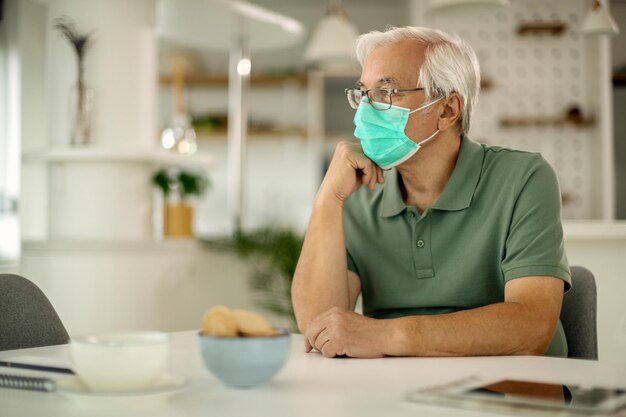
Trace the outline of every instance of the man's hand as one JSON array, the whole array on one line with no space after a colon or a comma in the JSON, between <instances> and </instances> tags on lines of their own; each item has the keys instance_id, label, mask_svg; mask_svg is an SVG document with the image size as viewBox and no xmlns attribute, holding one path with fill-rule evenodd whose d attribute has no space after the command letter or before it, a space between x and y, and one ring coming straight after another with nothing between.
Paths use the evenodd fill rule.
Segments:
<instances>
[{"instance_id":1,"label":"man's hand","mask_svg":"<svg viewBox=\"0 0 626 417\"><path fill-rule=\"evenodd\" d=\"M306 353L316 349L326 357L345 356L363 358L376 358L386 356L382 347L383 342L390 337L386 335L387 327L383 321L365 317L355 312L334 307L313 319L308 326L304 336Z\"/></svg>"},{"instance_id":2,"label":"man's hand","mask_svg":"<svg viewBox=\"0 0 626 417\"><path fill-rule=\"evenodd\" d=\"M320 188L320 193L327 193L335 197L342 203L363 184L374 190L377 183L384 183L383 170L363 154L360 142L352 142L342 141L337 144L334 154L323 182Z\"/></svg>"}]
</instances>

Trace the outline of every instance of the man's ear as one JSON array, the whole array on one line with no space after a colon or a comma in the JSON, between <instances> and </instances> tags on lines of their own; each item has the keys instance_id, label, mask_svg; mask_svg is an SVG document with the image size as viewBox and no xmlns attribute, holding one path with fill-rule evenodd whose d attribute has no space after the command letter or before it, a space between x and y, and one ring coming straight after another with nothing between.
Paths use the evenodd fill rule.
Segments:
<instances>
[{"instance_id":1,"label":"man's ear","mask_svg":"<svg viewBox=\"0 0 626 417\"><path fill-rule=\"evenodd\" d=\"M458 93L454 92L444 100L438 123L438 129L441 131L447 130L447 129L456 125L460 119L463 106L463 99Z\"/></svg>"}]
</instances>

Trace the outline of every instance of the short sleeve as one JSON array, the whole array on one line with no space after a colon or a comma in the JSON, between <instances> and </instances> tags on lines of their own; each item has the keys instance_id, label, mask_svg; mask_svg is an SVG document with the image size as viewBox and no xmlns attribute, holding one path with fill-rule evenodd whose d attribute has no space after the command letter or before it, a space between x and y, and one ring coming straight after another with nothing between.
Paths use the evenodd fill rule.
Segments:
<instances>
[{"instance_id":1,"label":"short sleeve","mask_svg":"<svg viewBox=\"0 0 626 417\"><path fill-rule=\"evenodd\" d=\"M562 279L565 283L565 292L571 287L571 277L564 247L561 219L561 200L557 177L551 166L538 154L533 154L533 161L529 164L519 164L520 170L515 192L516 198L506 241L505 256L501 263L505 282L518 278L528 276L551 276Z\"/></svg>"}]
</instances>

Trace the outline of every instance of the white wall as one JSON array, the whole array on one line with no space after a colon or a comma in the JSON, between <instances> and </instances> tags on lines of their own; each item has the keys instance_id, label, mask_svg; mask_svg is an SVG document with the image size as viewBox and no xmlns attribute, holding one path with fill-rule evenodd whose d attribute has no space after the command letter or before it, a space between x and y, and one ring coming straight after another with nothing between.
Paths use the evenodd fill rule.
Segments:
<instances>
[{"instance_id":1,"label":"white wall","mask_svg":"<svg viewBox=\"0 0 626 417\"><path fill-rule=\"evenodd\" d=\"M47 144L46 128L48 124L47 117L45 73L45 30L46 8L43 4L33 2L29 0L20 0L19 36L19 52L21 63L21 81L20 85L21 99L21 112L20 123L22 152L44 148ZM21 226L21 234L23 239L45 239L46 235L47 208L48 200L46 181L46 170L44 164L21 164L20 214L22 219Z\"/></svg>"},{"instance_id":2,"label":"white wall","mask_svg":"<svg viewBox=\"0 0 626 417\"><path fill-rule=\"evenodd\" d=\"M6 45L5 54L5 71L0 79L0 83L5 82L7 90L0 95L4 99L9 99L9 119L3 123L0 119L0 129L9 135L12 145L0 152L0 166L3 159L10 164L0 168L0 177L8 170L13 173L13 178L8 180L16 196L19 192L19 201L20 217L27 220L20 222L20 232L22 237L28 239L45 238L47 196L46 191L46 180L44 167L35 165L21 166L20 150L28 150L43 147L46 142L45 134L47 115L45 100L45 86L44 79L45 57L44 49L45 33L45 5L27 0L9 0L5 5L5 14L3 24L3 39ZM8 233L0 233L6 240ZM19 247L19 236L16 241Z\"/></svg>"},{"instance_id":3,"label":"white wall","mask_svg":"<svg viewBox=\"0 0 626 417\"><path fill-rule=\"evenodd\" d=\"M21 97L20 84L22 64L19 51L20 45L19 21L22 17L21 3L16 0L10 0L4 3L4 17L0 27L0 141L0 196L3 200L0 212L0 264L13 263L19 256L20 249L19 240L19 222L15 207L19 192L19 164L21 128L20 123Z\"/></svg>"}]
</instances>

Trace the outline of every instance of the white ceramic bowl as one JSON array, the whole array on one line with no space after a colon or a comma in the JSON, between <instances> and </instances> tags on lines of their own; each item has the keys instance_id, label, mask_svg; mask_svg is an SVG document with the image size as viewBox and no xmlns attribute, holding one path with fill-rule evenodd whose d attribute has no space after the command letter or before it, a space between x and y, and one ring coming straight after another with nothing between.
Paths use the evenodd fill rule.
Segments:
<instances>
[{"instance_id":1,"label":"white ceramic bowl","mask_svg":"<svg viewBox=\"0 0 626 417\"><path fill-rule=\"evenodd\" d=\"M75 372L90 389L97 391L119 391L145 389L151 386L168 369L169 355L169 337L166 333L156 332L122 332L115 333L74 337L71 341L71 358Z\"/></svg>"}]
</instances>

